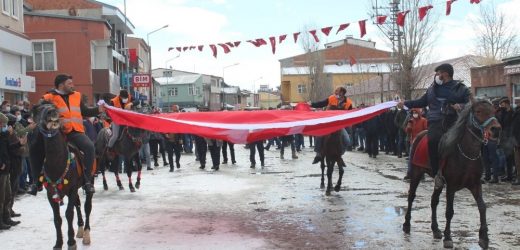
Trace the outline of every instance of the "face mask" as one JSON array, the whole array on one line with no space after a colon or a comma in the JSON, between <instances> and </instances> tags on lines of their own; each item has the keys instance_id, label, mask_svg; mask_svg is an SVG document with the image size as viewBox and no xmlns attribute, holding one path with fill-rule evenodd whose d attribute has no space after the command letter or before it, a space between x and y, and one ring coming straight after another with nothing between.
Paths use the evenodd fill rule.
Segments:
<instances>
[{"instance_id":1,"label":"face mask","mask_svg":"<svg viewBox=\"0 0 520 250\"><path fill-rule=\"evenodd\" d=\"M2 126L1 132L7 132L8 131L8 127L6 124L3 128Z\"/></svg>"},{"instance_id":2,"label":"face mask","mask_svg":"<svg viewBox=\"0 0 520 250\"><path fill-rule=\"evenodd\" d=\"M16 117L16 121L19 122L22 118L22 116L21 115L17 115Z\"/></svg>"},{"instance_id":3,"label":"face mask","mask_svg":"<svg viewBox=\"0 0 520 250\"><path fill-rule=\"evenodd\" d=\"M91 123L94 123L95 119L94 117L90 117L89 120Z\"/></svg>"},{"instance_id":4,"label":"face mask","mask_svg":"<svg viewBox=\"0 0 520 250\"><path fill-rule=\"evenodd\" d=\"M341 99L342 96L341 95L337 95L335 96L339 99Z\"/></svg>"},{"instance_id":5,"label":"face mask","mask_svg":"<svg viewBox=\"0 0 520 250\"><path fill-rule=\"evenodd\" d=\"M443 83L443 82L440 78L440 76L436 75L435 78L435 83L439 85L442 85Z\"/></svg>"},{"instance_id":6,"label":"face mask","mask_svg":"<svg viewBox=\"0 0 520 250\"><path fill-rule=\"evenodd\" d=\"M122 103L126 104L128 102L128 98L124 98L123 100L122 98Z\"/></svg>"},{"instance_id":7,"label":"face mask","mask_svg":"<svg viewBox=\"0 0 520 250\"><path fill-rule=\"evenodd\" d=\"M11 108L10 106L6 106L5 109L6 112L10 112Z\"/></svg>"},{"instance_id":8,"label":"face mask","mask_svg":"<svg viewBox=\"0 0 520 250\"><path fill-rule=\"evenodd\" d=\"M414 119L415 118L418 118L420 116L417 114L413 114Z\"/></svg>"}]
</instances>

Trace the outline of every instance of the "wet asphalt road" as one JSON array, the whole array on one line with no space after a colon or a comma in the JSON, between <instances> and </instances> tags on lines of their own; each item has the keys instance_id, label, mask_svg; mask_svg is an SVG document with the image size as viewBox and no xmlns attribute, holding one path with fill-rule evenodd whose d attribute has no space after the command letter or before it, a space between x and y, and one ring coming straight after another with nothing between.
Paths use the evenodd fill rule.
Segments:
<instances>
[{"instance_id":1,"label":"wet asphalt road","mask_svg":"<svg viewBox=\"0 0 520 250\"><path fill-rule=\"evenodd\" d=\"M382 154L376 160L358 152L348 152L343 157L347 164L341 190L326 197L320 186L320 166L311 164L314 154L310 148L305 148L298 155L299 159L290 159L290 151L285 153L285 160L280 159L279 151L272 149L266 152L266 167L249 169L249 151L236 144L237 164L220 165L220 171L200 170L192 154L182 154L181 167L171 174L163 165L152 171L143 170L142 187L135 193L128 192L126 175L121 175L126 190L118 191L111 173L107 176L110 187L108 191L102 190L101 182L97 180L92 219L92 243L89 247L78 244L78 249L330 249L442 249L442 240L433 239L430 227L430 196L433 189L433 182L428 178L419 186L412 214L412 231L410 235L403 234L401 227L406 210L408 183L402 181L406 168L405 160ZM484 184L484 199L488 207L487 214L489 229L490 249L520 249L520 238L517 234L520 227L520 189L504 183L492 185ZM52 222L52 213L43 194L36 197L22 196L15 205L15 209L23 214L21 224L12 230L0 232L1 249L19 249L50 248L54 243L55 232ZM478 242L479 217L476 205L469 191L463 190L455 195L455 213L452 223L452 235L455 249L479 249ZM440 229L444 229L444 193L438 209ZM339 174L335 168L334 182ZM212 162L208 154L208 166ZM9 239L5 248L4 239ZM63 227L66 233L65 221Z\"/></svg>"}]
</instances>

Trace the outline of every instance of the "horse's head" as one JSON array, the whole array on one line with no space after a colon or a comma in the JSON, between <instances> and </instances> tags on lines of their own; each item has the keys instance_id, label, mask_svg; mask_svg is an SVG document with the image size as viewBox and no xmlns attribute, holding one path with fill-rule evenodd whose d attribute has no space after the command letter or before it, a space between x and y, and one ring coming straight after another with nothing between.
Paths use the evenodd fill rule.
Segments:
<instances>
[{"instance_id":1,"label":"horse's head","mask_svg":"<svg viewBox=\"0 0 520 250\"><path fill-rule=\"evenodd\" d=\"M471 108L470 121L471 126L481 131L482 134L485 140L488 139L498 140L500 138L501 128L500 124L495 116L495 110L492 104L488 101L482 100L474 102Z\"/></svg>"},{"instance_id":2,"label":"horse's head","mask_svg":"<svg viewBox=\"0 0 520 250\"><path fill-rule=\"evenodd\" d=\"M60 130L61 126L58 109L50 102L43 102L38 105L34 105L32 112L33 112L33 116L40 132L48 137L51 137L57 134Z\"/></svg>"}]
</instances>

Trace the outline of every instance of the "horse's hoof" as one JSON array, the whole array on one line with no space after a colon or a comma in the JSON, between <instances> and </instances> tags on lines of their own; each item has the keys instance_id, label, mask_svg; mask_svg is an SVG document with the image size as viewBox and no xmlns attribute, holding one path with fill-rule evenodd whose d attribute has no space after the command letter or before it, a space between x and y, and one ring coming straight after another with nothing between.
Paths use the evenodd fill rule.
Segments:
<instances>
[{"instance_id":1,"label":"horse's hoof","mask_svg":"<svg viewBox=\"0 0 520 250\"><path fill-rule=\"evenodd\" d=\"M341 188L341 186L340 185L336 185L334 189L335 192L339 192Z\"/></svg>"},{"instance_id":2,"label":"horse's hoof","mask_svg":"<svg viewBox=\"0 0 520 250\"><path fill-rule=\"evenodd\" d=\"M90 236L90 230L85 230L84 232L84 236L82 241L83 245L90 245L91 241Z\"/></svg>"},{"instance_id":3,"label":"horse's hoof","mask_svg":"<svg viewBox=\"0 0 520 250\"><path fill-rule=\"evenodd\" d=\"M436 239L442 239L443 237L443 235L441 231L439 230L433 232L433 237Z\"/></svg>"},{"instance_id":4,"label":"horse's hoof","mask_svg":"<svg viewBox=\"0 0 520 250\"><path fill-rule=\"evenodd\" d=\"M124 187L123 186L119 186L119 190L124 190Z\"/></svg>"},{"instance_id":5,"label":"horse's hoof","mask_svg":"<svg viewBox=\"0 0 520 250\"><path fill-rule=\"evenodd\" d=\"M489 240L480 239L479 242L479 246L483 249L488 249L489 247Z\"/></svg>"},{"instance_id":6,"label":"horse's hoof","mask_svg":"<svg viewBox=\"0 0 520 250\"><path fill-rule=\"evenodd\" d=\"M403 232L407 234L410 234L411 227L410 224L408 224L404 223L403 226Z\"/></svg>"},{"instance_id":7,"label":"horse's hoof","mask_svg":"<svg viewBox=\"0 0 520 250\"><path fill-rule=\"evenodd\" d=\"M451 240L446 240L443 242L444 248L453 248L453 241Z\"/></svg>"},{"instance_id":8,"label":"horse's hoof","mask_svg":"<svg viewBox=\"0 0 520 250\"><path fill-rule=\"evenodd\" d=\"M321 189L324 189L325 187L326 186L322 183L320 186Z\"/></svg>"},{"instance_id":9,"label":"horse's hoof","mask_svg":"<svg viewBox=\"0 0 520 250\"><path fill-rule=\"evenodd\" d=\"M77 249L77 245L75 244L71 246L68 246L68 250L76 250Z\"/></svg>"},{"instance_id":10,"label":"horse's hoof","mask_svg":"<svg viewBox=\"0 0 520 250\"><path fill-rule=\"evenodd\" d=\"M83 227L79 227L78 230L76 237L77 238L83 238L84 233L84 229Z\"/></svg>"},{"instance_id":11,"label":"horse's hoof","mask_svg":"<svg viewBox=\"0 0 520 250\"><path fill-rule=\"evenodd\" d=\"M129 187L129 188L132 193L135 192L136 192L135 188L132 186Z\"/></svg>"},{"instance_id":12,"label":"horse's hoof","mask_svg":"<svg viewBox=\"0 0 520 250\"><path fill-rule=\"evenodd\" d=\"M140 182L136 182L135 185L135 186L138 190L140 187Z\"/></svg>"},{"instance_id":13,"label":"horse's hoof","mask_svg":"<svg viewBox=\"0 0 520 250\"><path fill-rule=\"evenodd\" d=\"M325 194L326 196L330 196L331 195L331 191L329 190L327 190Z\"/></svg>"}]
</instances>

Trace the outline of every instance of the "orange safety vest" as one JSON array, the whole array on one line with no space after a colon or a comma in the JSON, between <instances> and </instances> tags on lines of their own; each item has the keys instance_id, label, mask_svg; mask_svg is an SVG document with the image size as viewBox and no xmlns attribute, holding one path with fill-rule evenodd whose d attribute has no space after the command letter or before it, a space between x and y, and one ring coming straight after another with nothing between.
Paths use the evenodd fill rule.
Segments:
<instances>
[{"instance_id":1,"label":"orange safety vest","mask_svg":"<svg viewBox=\"0 0 520 250\"><path fill-rule=\"evenodd\" d=\"M65 134L69 134L70 132L75 131L84 133L83 119L82 118L80 105L81 101L81 94L78 92L74 92L68 96L69 106L68 106L63 98L58 94L49 93L44 95L43 98L45 100L51 102L55 105L58 110L62 124L62 128Z\"/></svg>"},{"instance_id":2,"label":"orange safety vest","mask_svg":"<svg viewBox=\"0 0 520 250\"><path fill-rule=\"evenodd\" d=\"M121 108L123 108L121 105L122 102L120 97L119 95L111 99L111 101L114 105L114 107ZM124 108L125 108L132 102L130 95L126 104L124 104Z\"/></svg>"},{"instance_id":3,"label":"orange safety vest","mask_svg":"<svg viewBox=\"0 0 520 250\"><path fill-rule=\"evenodd\" d=\"M330 95L328 99L328 108L329 110L330 106L338 106L339 102L338 98L334 95ZM346 101L344 102L342 107L338 107L339 109L346 110L350 109L352 106L352 102L350 98L346 98Z\"/></svg>"}]
</instances>

